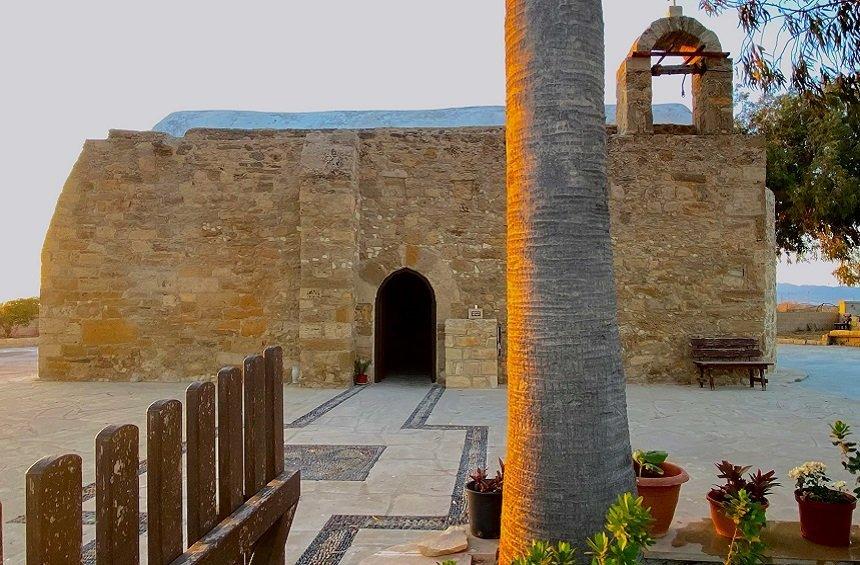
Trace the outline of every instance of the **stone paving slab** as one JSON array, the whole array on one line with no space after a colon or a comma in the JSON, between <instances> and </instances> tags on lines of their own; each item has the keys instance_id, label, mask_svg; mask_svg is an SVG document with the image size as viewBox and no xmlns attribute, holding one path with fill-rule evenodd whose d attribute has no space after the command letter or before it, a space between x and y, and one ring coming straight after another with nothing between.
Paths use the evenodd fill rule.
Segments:
<instances>
[{"instance_id":1,"label":"stone paving slab","mask_svg":"<svg viewBox=\"0 0 860 565\"><path fill-rule=\"evenodd\" d=\"M493 470L505 446L506 391L448 390L432 388L429 382L390 381L351 391L304 389L287 386L285 392L285 440L288 445L337 447L384 448L361 480L304 480L302 498L287 546L289 563L355 563L383 549L420 538L421 531L445 528L463 519L461 493L464 471L485 460ZM742 386L722 387L716 391L677 386L628 386L628 409L634 446L646 449L665 449L691 473L691 481L684 486L674 527L684 532L707 515L705 494L716 479L712 463L726 457L736 463L775 468L786 485L788 469L808 459L821 459L836 468L838 455L827 439L827 423L837 418L850 419L860 413L860 401L800 385L803 375L783 370L773 377L767 392ZM84 483L93 480L93 444L95 435L106 424L122 422L144 425L146 406L160 398L183 398L186 384L142 383L60 383L36 381L19 365L0 380L0 493L7 520L23 513L23 478L27 467L42 456L68 451L84 456ZM783 487L774 494L769 516L772 520L795 521L797 511L789 488ZM6 523L6 549L9 562L21 562L24 526ZM87 501L83 510L94 510L93 501ZM87 525L84 533L92 537L93 526ZM0 354L0 375L4 357Z\"/></svg>"}]
</instances>

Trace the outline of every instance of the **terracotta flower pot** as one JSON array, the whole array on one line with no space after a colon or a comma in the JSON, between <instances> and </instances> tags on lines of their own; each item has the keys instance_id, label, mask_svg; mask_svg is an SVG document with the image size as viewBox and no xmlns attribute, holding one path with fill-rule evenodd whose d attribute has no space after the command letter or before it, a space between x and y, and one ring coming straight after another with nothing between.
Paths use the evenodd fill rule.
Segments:
<instances>
[{"instance_id":1,"label":"terracotta flower pot","mask_svg":"<svg viewBox=\"0 0 860 565\"><path fill-rule=\"evenodd\" d=\"M857 503L857 499L851 496L851 502L841 503L825 503L808 500L800 496L799 491L795 491L795 498L798 504L802 536L811 542L822 545L840 547L846 547L850 545L850 538L852 522L852 515Z\"/></svg>"},{"instance_id":2,"label":"terracotta flower pot","mask_svg":"<svg viewBox=\"0 0 860 565\"><path fill-rule=\"evenodd\" d=\"M715 499L709 491L707 497L710 507L710 514L715 531L720 536L730 539L734 537L736 531L736 527L732 519L727 516L723 507L722 503ZM765 510L770 506L767 502L763 506Z\"/></svg>"},{"instance_id":3,"label":"terracotta flower pot","mask_svg":"<svg viewBox=\"0 0 860 565\"><path fill-rule=\"evenodd\" d=\"M364 385L368 383L368 376L365 374L359 374L354 377L354 380L355 384L360 385Z\"/></svg>"},{"instance_id":4,"label":"terracotta flower pot","mask_svg":"<svg viewBox=\"0 0 860 565\"><path fill-rule=\"evenodd\" d=\"M643 497L644 501L643 505L650 510L653 520L650 529L651 536L656 538L665 536L672 522L679 497L681 485L690 479L689 475L681 467L665 461L661 466L664 472L662 476L653 478L645 477L637 477L637 489L639 496Z\"/></svg>"}]
</instances>

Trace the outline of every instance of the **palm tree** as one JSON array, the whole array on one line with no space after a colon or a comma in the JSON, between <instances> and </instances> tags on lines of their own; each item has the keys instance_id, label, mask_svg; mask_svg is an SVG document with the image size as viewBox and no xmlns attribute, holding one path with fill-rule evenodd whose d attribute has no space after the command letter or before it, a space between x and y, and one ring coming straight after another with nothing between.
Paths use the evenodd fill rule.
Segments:
<instances>
[{"instance_id":1,"label":"palm tree","mask_svg":"<svg viewBox=\"0 0 860 565\"><path fill-rule=\"evenodd\" d=\"M577 545L602 528L605 511L618 494L632 490L633 482L624 382L620 356L607 193L604 112L604 42L601 0L507 0L507 130L508 440L500 563L506 564L522 553L532 540L567 540Z\"/></svg>"}]
</instances>

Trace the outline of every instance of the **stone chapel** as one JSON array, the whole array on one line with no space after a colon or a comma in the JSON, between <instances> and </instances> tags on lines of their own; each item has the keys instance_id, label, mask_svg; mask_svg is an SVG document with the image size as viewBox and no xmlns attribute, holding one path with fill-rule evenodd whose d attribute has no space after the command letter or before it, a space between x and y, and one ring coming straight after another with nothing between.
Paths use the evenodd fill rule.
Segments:
<instances>
[{"instance_id":1,"label":"stone chapel","mask_svg":"<svg viewBox=\"0 0 860 565\"><path fill-rule=\"evenodd\" d=\"M241 129L202 126L176 137L160 132L111 131L106 140L88 140L63 189L43 247L39 363L40 378L56 380L188 380L213 377L218 370L269 344L283 345L286 376L308 387L350 385L356 358L370 359L372 381L395 377L432 380L450 387L494 387L505 382L505 143L503 126L450 125L343 129ZM732 63L715 34L674 7L668 17L655 21L634 43L618 71L616 125L607 126L609 194L624 371L629 382L690 382L696 377L688 346L692 336L751 336L759 339L768 358L774 356L775 268L774 201L765 184L766 155L762 140L733 132ZM690 74L693 103L691 125L653 123L652 82L667 74Z\"/></svg>"}]
</instances>

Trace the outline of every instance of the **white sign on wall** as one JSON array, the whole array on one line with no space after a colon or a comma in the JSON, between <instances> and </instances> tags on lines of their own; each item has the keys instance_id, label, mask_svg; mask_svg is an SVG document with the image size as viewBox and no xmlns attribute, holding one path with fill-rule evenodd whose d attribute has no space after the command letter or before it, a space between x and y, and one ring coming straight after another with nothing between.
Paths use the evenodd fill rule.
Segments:
<instances>
[{"instance_id":1,"label":"white sign on wall","mask_svg":"<svg viewBox=\"0 0 860 565\"><path fill-rule=\"evenodd\" d=\"M468 314L468 319L473 320L479 319L483 319L483 310L476 305L469 309Z\"/></svg>"}]
</instances>

